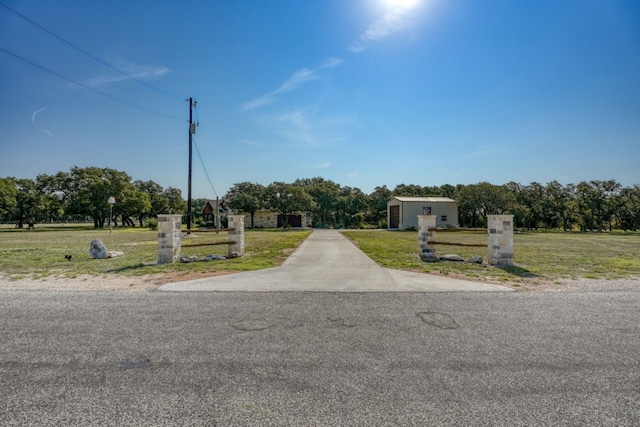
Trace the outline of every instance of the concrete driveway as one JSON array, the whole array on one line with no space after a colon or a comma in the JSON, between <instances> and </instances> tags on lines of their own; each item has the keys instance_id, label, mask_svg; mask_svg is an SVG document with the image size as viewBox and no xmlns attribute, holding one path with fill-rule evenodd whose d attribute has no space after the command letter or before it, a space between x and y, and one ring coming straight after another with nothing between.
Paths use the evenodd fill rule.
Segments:
<instances>
[{"instance_id":1,"label":"concrete driveway","mask_svg":"<svg viewBox=\"0 0 640 427\"><path fill-rule=\"evenodd\" d=\"M453 291L513 291L507 287L471 281L383 268L374 262L341 234L334 230L315 230L280 267L268 269L167 284L159 288L162 291L290 291L343 292L430 292Z\"/></svg>"}]
</instances>

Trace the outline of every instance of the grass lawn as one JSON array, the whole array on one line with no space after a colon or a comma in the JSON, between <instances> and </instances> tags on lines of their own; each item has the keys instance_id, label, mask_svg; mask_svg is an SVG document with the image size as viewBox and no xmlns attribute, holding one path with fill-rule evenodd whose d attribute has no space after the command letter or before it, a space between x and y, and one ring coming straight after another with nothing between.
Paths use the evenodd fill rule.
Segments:
<instances>
[{"instance_id":1,"label":"grass lawn","mask_svg":"<svg viewBox=\"0 0 640 427\"><path fill-rule=\"evenodd\" d=\"M91 226L65 225L37 225L35 231L19 230L9 226L0 226L0 274L14 279L29 278L96 276L115 274L134 276L152 274L165 274L177 279L230 271L249 271L280 265L295 248L310 234L311 230L246 230L245 235L245 256L237 259L203 262L156 265L157 253L157 231L138 228L115 228L111 234L108 229L96 230ZM425 263L419 259L417 232L409 232L378 230L356 230L342 232L375 261L384 267L464 277L471 279L507 283L516 286L520 283L546 283L566 279L594 278L611 279L640 277L640 233L602 233L522 232L514 235L515 266L507 268L456 262ZM486 245L485 232L456 232L437 232L435 248L438 254L457 254L467 258L477 255L487 258L487 247L454 246L443 243L472 243ZM227 233L202 233L194 230L191 236L182 238L182 254L203 257L210 254L226 255L227 245L188 247L194 244L227 241ZM101 239L108 250L121 251L126 255L119 258L96 260L89 256L89 242L95 238ZM72 261L67 261L64 255L72 255Z\"/></svg>"},{"instance_id":2,"label":"grass lawn","mask_svg":"<svg viewBox=\"0 0 640 427\"><path fill-rule=\"evenodd\" d=\"M450 275L462 275L469 278L501 282L517 283L525 281L532 282L546 282L567 279L593 278L612 279L640 277L640 233L568 233L557 231L520 232L514 235L514 267L502 268L465 263L450 262L428 263L422 262L418 255L418 245L417 232L374 230L359 230L342 232L375 261L385 267ZM472 243L486 245L487 239L485 232L460 231L456 232L436 232L436 242L451 243ZM471 247L435 244L436 253L440 255L449 254L458 254L467 259L474 255L480 255L487 261L487 247Z\"/></svg>"},{"instance_id":3,"label":"grass lawn","mask_svg":"<svg viewBox=\"0 0 640 427\"><path fill-rule=\"evenodd\" d=\"M244 271L261 269L279 265L311 232L307 230L246 230L245 235L245 256L236 259L202 262L155 265L157 258L157 231L140 228L114 228L110 235L109 229L96 230L91 226L63 225L36 225L35 231L22 230L7 226L0 227L0 274L14 279L27 278L39 279L52 276L75 277L86 274L97 276L110 274L139 275L166 273L178 274L209 273L223 271ZM199 233L195 229L190 236L182 239L182 254L203 257L210 254L227 255L227 245L213 246L187 247L193 244L227 241L227 233ZM124 257L108 259L92 259L89 254L90 241L96 238L101 239L108 251L124 251ZM65 255L72 255L72 261L65 260Z\"/></svg>"}]
</instances>

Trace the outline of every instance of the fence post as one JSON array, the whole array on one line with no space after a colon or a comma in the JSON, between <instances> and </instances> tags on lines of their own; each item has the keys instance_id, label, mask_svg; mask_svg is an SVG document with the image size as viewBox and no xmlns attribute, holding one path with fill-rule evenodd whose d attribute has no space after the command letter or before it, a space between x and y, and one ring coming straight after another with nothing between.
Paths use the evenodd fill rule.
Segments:
<instances>
[{"instance_id":1,"label":"fence post","mask_svg":"<svg viewBox=\"0 0 640 427\"><path fill-rule=\"evenodd\" d=\"M418 215L418 229L419 251L419 256L422 258L424 254L435 254L436 251L434 247L430 245L435 241L435 231L433 230L436 226L436 215Z\"/></svg>"},{"instance_id":2,"label":"fence post","mask_svg":"<svg viewBox=\"0 0 640 427\"><path fill-rule=\"evenodd\" d=\"M509 266L513 265L513 215L488 215L488 258L490 264L498 266Z\"/></svg>"},{"instance_id":3,"label":"fence post","mask_svg":"<svg viewBox=\"0 0 640 427\"><path fill-rule=\"evenodd\" d=\"M181 235L182 215L166 215L162 214L157 216L158 224L158 253L157 264L174 263L179 260L181 253Z\"/></svg>"},{"instance_id":4,"label":"fence post","mask_svg":"<svg viewBox=\"0 0 640 427\"><path fill-rule=\"evenodd\" d=\"M228 245L228 257L238 257L244 255L244 215L228 215L228 227L236 230L228 232L228 241L235 243Z\"/></svg>"}]
</instances>

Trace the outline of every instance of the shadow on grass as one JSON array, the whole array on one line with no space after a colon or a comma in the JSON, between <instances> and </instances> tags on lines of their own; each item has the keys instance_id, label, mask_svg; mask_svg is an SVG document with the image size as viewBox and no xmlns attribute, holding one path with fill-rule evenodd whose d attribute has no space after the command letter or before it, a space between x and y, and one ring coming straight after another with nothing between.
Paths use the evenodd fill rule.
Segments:
<instances>
[{"instance_id":1,"label":"shadow on grass","mask_svg":"<svg viewBox=\"0 0 640 427\"><path fill-rule=\"evenodd\" d=\"M138 264L116 268L106 270L107 273L121 273L132 272L145 268L156 266L158 264L152 264L138 263Z\"/></svg>"},{"instance_id":2,"label":"shadow on grass","mask_svg":"<svg viewBox=\"0 0 640 427\"><path fill-rule=\"evenodd\" d=\"M536 278L540 277L540 276L520 266L513 265L511 266L493 266L503 271L508 274L518 277L523 278Z\"/></svg>"}]
</instances>

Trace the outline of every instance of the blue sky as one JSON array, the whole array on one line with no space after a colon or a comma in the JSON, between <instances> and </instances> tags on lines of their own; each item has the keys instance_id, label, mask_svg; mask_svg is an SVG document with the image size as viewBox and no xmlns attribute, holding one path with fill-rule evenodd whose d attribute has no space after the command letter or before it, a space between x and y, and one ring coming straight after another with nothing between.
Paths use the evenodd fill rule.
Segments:
<instances>
[{"instance_id":1,"label":"blue sky","mask_svg":"<svg viewBox=\"0 0 640 427\"><path fill-rule=\"evenodd\" d=\"M626 186L640 183L640 2L633 0L347 0L136 1L85 2L62 0L0 0L11 8L48 30L49 34L0 4L0 77L0 176L28 178L86 166L108 167L127 172L132 177L182 189L186 198L188 161L188 97L198 101L194 117L200 124L194 139L193 196L210 198L224 194L232 184L247 181L265 184L319 176L369 192L379 185L415 184L424 185L558 181L565 184L588 180L614 179ZM122 74L66 44L52 33L127 74Z\"/></svg>"}]
</instances>

